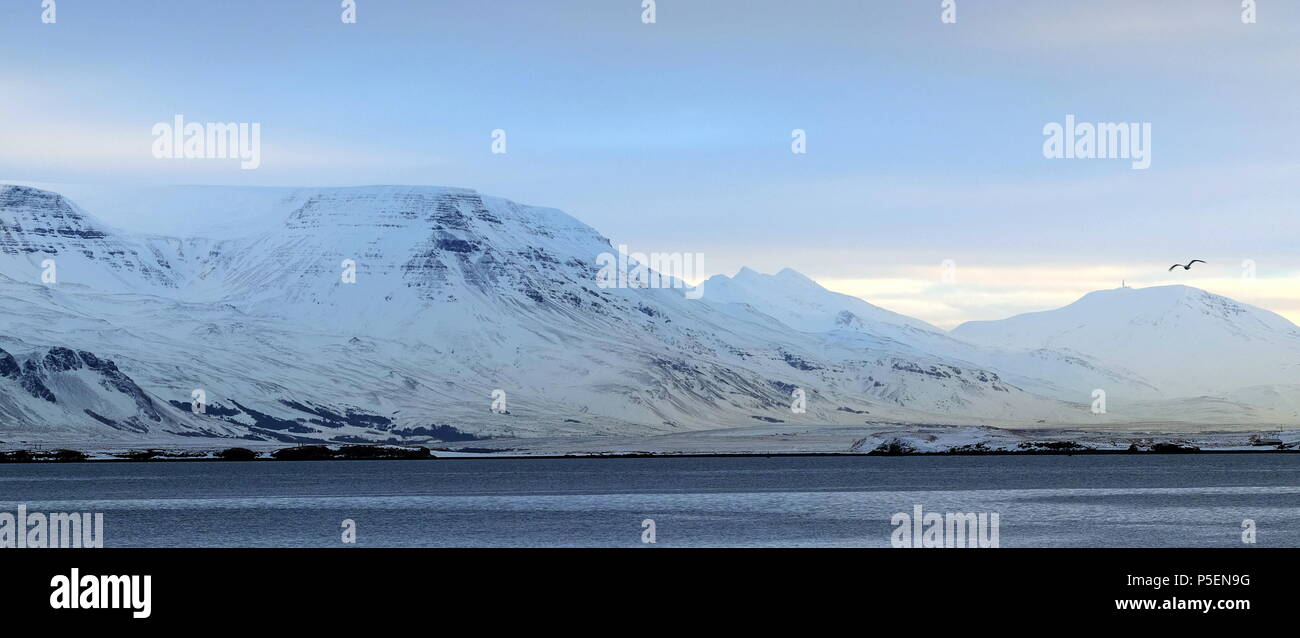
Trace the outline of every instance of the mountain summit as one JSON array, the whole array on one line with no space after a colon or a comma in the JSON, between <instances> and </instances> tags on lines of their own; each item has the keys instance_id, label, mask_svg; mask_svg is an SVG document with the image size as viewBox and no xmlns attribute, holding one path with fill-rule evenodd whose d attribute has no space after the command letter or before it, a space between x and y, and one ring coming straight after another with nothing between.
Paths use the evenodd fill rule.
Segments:
<instances>
[{"instance_id":1,"label":"mountain summit","mask_svg":"<svg viewBox=\"0 0 1300 638\"><path fill-rule=\"evenodd\" d=\"M1175 285L1144 288L1124 288L1091 292L1071 304L1055 310L1018 315L1004 320L967 322L952 330L952 336L977 344L1017 348L1054 348L1086 355L1100 361L1138 371L1168 395L1212 394L1236 387L1296 383L1297 364L1300 360L1300 328L1275 313L1189 286Z\"/></svg>"},{"instance_id":2,"label":"mountain summit","mask_svg":"<svg viewBox=\"0 0 1300 638\"><path fill-rule=\"evenodd\" d=\"M764 275L746 267L741 269L734 277L715 275L704 283L705 294L710 301L747 303L752 304L791 327L810 332L821 332L866 322L875 322L935 332L941 332L938 328L919 320L875 306L859 298L830 291L793 269L786 268L774 275Z\"/></svg>"}]
</instances>

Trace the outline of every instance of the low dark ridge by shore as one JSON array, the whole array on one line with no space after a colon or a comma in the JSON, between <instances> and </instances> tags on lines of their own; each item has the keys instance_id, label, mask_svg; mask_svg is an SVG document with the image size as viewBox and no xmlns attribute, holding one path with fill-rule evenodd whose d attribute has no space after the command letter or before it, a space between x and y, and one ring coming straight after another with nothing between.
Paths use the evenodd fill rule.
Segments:
<instances>
[{"instance_id":1,"label":"low dark ridge by shore","mask_svg":"<svg viewBox=\"0 0 1300 638\"><path fill-rule=\"evenodd\" d=\"M744 452L688 453L633 451L556 454L521 454L508 450L477 450L361 445L338 446L310 445L279 448L268 453L237 447L214 451L147 449L127 451L94 458L82 451L66 449L0 451L0 463L149 462L222 461L226 462L273 461L421 460L513 459L654 458L794 457L845 456L1020 456L1215 454L1295 453L1300 451L1290 446L1261 446L1257 449L1204 450L1194 446L1160 442L1143 449L1134 444L1127 449L1098 449L1067 441L1023 445L1018 449L994 449L980 443L938 451L919 451L897 441L889 441L868 452ZM438 452L456 454L465 456L439 456Z\"/></svg>"},{"instance_id":2,"label":"low dark ridge by shore","mask_svg":"<svg viewBox=\"0 0 1300 638\"><path fill-rule=\"evenodd\" d=\"M120 461L133 462L156 461L233 461L276 460L286 461L305 460L405 460L435 458L432 451L425 447L404 447L361 445L347 445L334 448L322 445L308 445L282 448L266 453L238 447L212 452L190 450L142 449L113 454L108 458L93 459L85 452L69 449L0 451L0 463L81 462L87 461L102 462Z\"/></svg>"}]
</instances>

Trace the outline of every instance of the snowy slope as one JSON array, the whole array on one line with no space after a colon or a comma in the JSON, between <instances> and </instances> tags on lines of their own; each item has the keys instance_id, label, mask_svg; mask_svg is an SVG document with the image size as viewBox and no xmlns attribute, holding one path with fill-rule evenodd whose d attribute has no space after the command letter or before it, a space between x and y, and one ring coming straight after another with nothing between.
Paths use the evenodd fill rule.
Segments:
<instances>
[{"instance_id":1,"label":"snowy slope","mask_svg":"<svg viewBox=\"0 0 1300 638\"><path fill-rule=\"evenodd\" d=\"M885 324L935 333L943 331L922 321L875 306L861 299L827 290L812 280L790 268L786 268L774 275L765 275L748 268L742 268L733 278L718 274L705 281L704 289L709 301L751 304L789 326L807 332L821 332L844 328L860 329L871 324Z\"/></svg>"},{"instance_id":2,"label":"snowy slope","mask_svg":"<svg viewBox=\"0 0 1300 638\"><path fill-rule=\"evenodd\" d=\"M379 186L372 187L277 190L267 195L229 195L264 202L280 218L237 238L138 236L111 228L65 197L29 188L7 188L0 219L14 240L0 245L0 343L19 343L25 353L64 348L111 360L154 403L158 418L137 418L135 429L111 427L85 412L100 384L86 382L50 407L15 380L0 383L0 400L12 406L6 431L38 434L54 425L120 436L240 436L278 440L440 440L448 437L612 433L637 434L772 423L856 423L879 420L959 423L973 419L1015 423L1070 414L1080 407L1024 391L992 370L887 340L846 344L832 335L795 329L750 304L684 297L681 290L599 288L596 257L612 250L607 238L558 210L525 206L455 188ZM924 324L859 303L865 323L942 336ZM37 257L58 261L60 283L47 287L31 275ZM207 411L197 416L188 410L195 389L207 394ZM789 409L797 388L807 395L806 413ZM174 210L203 209L186 205L173 190L165 199ZM508 397L505 414L490 409L497 389ZM344 261L356 264L355 284L343 280ZM131 417L117 405L114 423Z\"/></svg>"},{"instance_id":3,"label":"snowy slope","mask_svg":"<svg viewBox=\"0 0 1300 638\"><path fill-rule=\"evenodd\" d=\"M41 282L47 259L55 258L57 280L62 283L106 291L145 291L160 292L177 287L178 281L166 256L138 238L117 234L65 198L54 193L26 187L0 185L0 274L18 281Z\"/></svg>"},{"instance_id":4,"label":"snowy slope","mask_svg":"<svg viewBox=\"0 0 1300 638\"><path fill-rule=\"evenodd\" d=\"M967 322L952 331L952 336L979 344L1026 348L1052 348L1079 354L1110 364L1138 371L1168 396L1214 394L1245 387L1294 384L1300 369L1300 328L1275 313L1191 287L1176 285L1136 289L1128 288L1091 292L1072 304L1056 310L1025 314L998 321Z\"/></svg>"},{"instance_id":5,"label":"snowy slope","mask_svg":"<svg viewBox=\"0 0 1300 638\"><path fill-rule=\"evenodd\" d=\"M170 237L202 237L211 240L235 239L275 230L288 214L319 189L295 188L184 185L148 186L128 184L62 184L0 179L0 184L19 185L56 193L80 206L111 226L128 227L137 234Z\"/></svg>"},{"instance_id":6,"label":"snowy slope","mask_svg":"<svg viewBox=\"0 0 1300 638\"><path fill-rule=\"evenodd\" d=\"M269 441L433 441L484 437L667 433L770 424L930 423L1011 425L1149 420L1218 423L1280 422L1296 416L1297 328L1273 313L1185 287L1096 292L1061 310L962 326L951 333L825 288L791 269L769 276L747 270L706 280L702 299L687 299L682 290L598 287L597 256L613 250L607 238L559 210L521 205L464 189L416 186L274 189L174 187L156 191L70 187L86 200L144 216L157 232L174 213L173 229L195 234L135 234L104 223L77 200L33 187L0 186L0 391L0 439L243 437ZM1087 409L1094 387L1108 390L1113 414L1096 416ZM41 283L46 259L57 263L58 283ZM206 396L205 412L193 414L190 403L196 389ZM808 397L805 413L789 407L798 391ZM497 390L505 392L506 410L491 409ZM345 264L355 264L355 284L344 279ZM226 225L200 223L212 215Z\"/></svg>"},{"instance_id":7,"label":"snowy slope","mask_svg":"<svg viewBox=\"0 0 1300 638\"><path fill-rule=\"evenodd\" d=\"M766 275L744 268L735 277L715 276L705 282L705 297L712 302L741 303L798 330L823 334L826 340L844 348L862 351L890 351L911 356L936 356L953 363L996 370L1010 383L1036 393L1074 402L1089 400L1092 390L1099 387L1116 388L1118 397L1153 398L1157 389L1136 373L1118 366L1107 366L1084 355L1042 347L1027 348L1012 344L997 346L978 346L959 339L931 325L875 306L855 297L827 290L812 280L788 268L775 275Z\"/></svg>"}]
</instances>

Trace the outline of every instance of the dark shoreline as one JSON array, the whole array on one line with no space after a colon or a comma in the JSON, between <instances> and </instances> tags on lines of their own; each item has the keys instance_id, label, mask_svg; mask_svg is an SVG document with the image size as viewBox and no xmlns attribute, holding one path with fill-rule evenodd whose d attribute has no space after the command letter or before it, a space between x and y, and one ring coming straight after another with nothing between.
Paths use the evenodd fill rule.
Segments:
<instances>
[{"instance_id":1,"label":"dark shoreline","mask_svg":"<svg viewBox=\"0 0 1300 638\"><path fill-rule=\"evenodd\" d=\"M552 460L561 459L634 459L657 458L763 458L804 457L939 457L1022 456L1151 455L1208 455L1300 453L1300 449L1215 450L1186 449L1177 451L1131 450L1081 450L1063 451L1041 450L1011 451L964 451L918 452L898 454L834 452L708 453L583 453L532 455L527 454L515 455L506 452L481 456L437 456L437 451L450 452L456 451L425 448L432 454L426 457L320 458L279 459L268 456L241 460L208 457L154 456L148 458L74 459L33 458L20 460L0 458L0 464L145 463L223 462L234 463L257 462L296 462L315 461L338 462L361 461L403 461L513 460L524 459Z\"/></svg>"}]
</instances>

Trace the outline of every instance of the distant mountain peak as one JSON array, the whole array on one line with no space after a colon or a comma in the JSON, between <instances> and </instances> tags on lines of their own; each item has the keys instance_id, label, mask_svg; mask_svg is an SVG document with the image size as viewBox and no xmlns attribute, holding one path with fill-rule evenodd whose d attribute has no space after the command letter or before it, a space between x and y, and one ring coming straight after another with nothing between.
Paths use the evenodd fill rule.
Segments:
<instances>
[{"instance_id":1,"label":"distant mountain peak","mask_svg":"<svg viewBox=\"0 0 1300 638\"><path fill-rule=\"evenodd\" d=\"M1207 393L1226 388L1289 382L1293 374L1293 362L1300 359L1300 328L1278 314L1188 285L1164 285L1141 288L1124 288L1089 292L1074 302L1058 309L1027 313L996 321L971 321L954 328L952 336L986 346L1021 348L1057 348L1085 354L1103 362L1132 370L1140 370L1165 391Z\"/></svg>"},{"instance_id":2,"label":"distant mountain peak","mask_svg":"<svg viewBox=\"0 0 1300 638\"><path fill-rule=\"evenodd\" d=\"M814 280L791 268L787 267L776 273L775 277L781 279L800 283L817 285Z\"/></svg>"},{"instance_id":3,"label":"distant mountain peak","mask_svg":"<svg viewBox=\"0 0 1300 638\"><path fill-rule=\"evenodd\" d=\"M784 268L772 275L765 274L746 266L742 266L737 272L733 279L748 280L769 280L773 279L782 281L803 283L817 285L816 282L799 272L789 267Z\"/></svg>"},{"instance_id":4,"label":"distant mountain peak","mask_svg":"<svg viewBox=\"0 0 1300 638\"><path fill-rule=\"evenodd\" d=\"M876 324L903 326L940 333L938 328L917 319L878 307L860 298L828 290L810 278L790 268L784 268L774 275L762 274L748 267L742 267L735 277L716 275L708 280L705 287L705 298L713 301L746 303L793 327L803 330L818 331L849 327L867 329ZM842 311L847 311L851 318L845 320Z\"/></svg>"}]
</instances>

